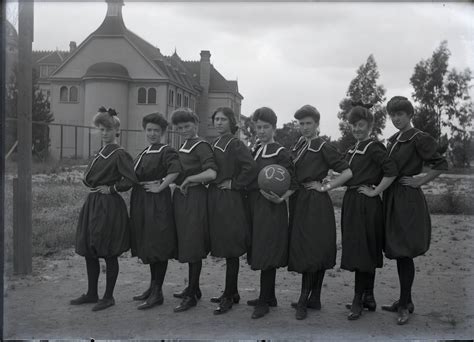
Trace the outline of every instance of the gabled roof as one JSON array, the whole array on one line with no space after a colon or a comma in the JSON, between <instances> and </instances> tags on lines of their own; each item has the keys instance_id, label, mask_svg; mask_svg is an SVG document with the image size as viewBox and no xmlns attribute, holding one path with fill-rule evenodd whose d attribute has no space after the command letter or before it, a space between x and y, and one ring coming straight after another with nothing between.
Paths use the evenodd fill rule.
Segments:
<instances>
[{"instance_id":1,"label":"gabled roof","mask_svg":"<svg viewBox=\"0 0 474 342\"><path fill-rule=\"evenodd\" d=\"M237 81L228 81L216 70L211 63L209 92L221 92L232 93L238 96L243 100L243 96L238 92ZM198 83L200 80L200 61L184 61L183 63L189 71L193 77Z\"/></svg>"},{"instance_id":2,"label":"gabled roof","mask_svg":"<svg viewBox=\"0 0 474 342\"><path fill-rule=\"evenodd\" d=\"M59 65L69 56L70 52L66 51L62 51L56 50L57 51L52 51L48 53L48 51L44 51L47 53L44 53L44 54L40 52L37 56L38 58L33 61L37 64L55 64Z\"/></svg>"}]
</instances>

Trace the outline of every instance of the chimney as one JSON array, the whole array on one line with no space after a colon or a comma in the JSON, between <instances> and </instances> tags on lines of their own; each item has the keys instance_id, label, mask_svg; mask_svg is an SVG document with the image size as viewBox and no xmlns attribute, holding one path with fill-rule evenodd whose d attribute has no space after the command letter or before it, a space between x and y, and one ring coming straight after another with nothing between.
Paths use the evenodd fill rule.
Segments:
<instances>
[{"instance_id":1,"label":"chimney","mask_svg":"<svg viewBox=\"0 0 474 342\"><path fill-rule=\"evenodd\" d=\"M106 0L108 7L106 16L109 17L122 17L122 6L124 5L123 0Z\"/></svg>"},{"instance_id":2,"label":"chimney","mask_svg":"<svg viewBox=\"0 0 474 342\"><path fill-rule=\"evenodd\" d=\"M200 85L202 86L205 93L208 93L209 89L210 81L210 73L211 69L210 56L211 56L210 51L206 50L202 50L200 54L201 58L200 63Z\"/></svg>"},{"instance_id":3,"label":"chimney","mask_svg":"<svg viewBox=\"0 0 474 342\"><path fill-rule=\"evenodd\" d=\"M77 47L77 45L75 41L70 41L69 48L70 46L70 53L72 53Z\"/></svg>"}]
</instances>

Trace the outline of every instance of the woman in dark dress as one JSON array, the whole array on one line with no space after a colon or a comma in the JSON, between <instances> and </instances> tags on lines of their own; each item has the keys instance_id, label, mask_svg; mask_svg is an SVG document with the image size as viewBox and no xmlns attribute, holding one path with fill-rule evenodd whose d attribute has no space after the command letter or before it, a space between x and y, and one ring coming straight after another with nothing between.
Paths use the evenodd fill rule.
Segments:
<instances>
[{"instance_id":1,"label":"woman in dark dress","mask_svg":"<svg viewBox=\"0 0 474 342\"><path fill-rule=\"evenodd\" d=\"M289 232L288 219L288 213L286 201L296 189L296 183L294 179L294 167L289 152L282 146L274 141L274 136L276 131L277 115L269 108L263 107L256 110L253 114L252 119L255 124L257 135L259 142L252 153L257 165L258 171L271 164L277 164L286 168L290 174L291 178L290 189L280 197L273 192L269 193L259 189L257 177L249 186L250 191L248 200L250 214L252 234L251 241L251 249L248 255L252 270L261 270L260 281L260 294L258 299L251 300L246 303L255 308L251 318L256 319L262 317L269 312L269 306L276 306L275 286L276 268L287 266L288 256L288 236Z\"/></svg>"},{"instance_id":2,"label":"woman in dark dress","mask_svg":"<svg viewBox=\"0 0 474 342\"><path fill-rule=\"evenodd\" d=\"M372 311L376 310L376 304L373 291L375 275L375 269L383 267L383 210L380 195L394 180L397 174L396 164L387 155L385 145L370 137L373 125L373 116L369 110L371 106L358 103L350 111L348 118L352 133L357 142L345 155L354 176L345 184L347 188L343 200L341 216L342 246L341 268L355 273L355 286L353 302L347 306L350 310L348 320L354 320L359 318L364 307Z\"/></svg>"},{"instance_id":3,"label":"woman in dark dress","mask_svg":"<svg viewBox=\"0 0 474 342\"><path fill-rule=\"evenodd\" d=\"M240 299L238 287L239 257L246 253L249 245L250 233L250 227L244 205L243 192L257 175L256 164L249 149L234 135L238 128L234 113L230 107L220 107L212 115L213 123L219 135L218 139L213 143L214 156L218 170L216 179L210 185L208 191L209 224L211 248L211 255L226 258L226 272L224 293L219 297L211 298L211 302L216 302L220 304L213 314L221 314L229 311L234 303L238 303Z\"/></svg>"},{"instance_id":4,"label":"woman in dark dress","mask_svg":"<svg viewBox=\"0 0 474 342\"><path fill-rule=\"evenodd\" d=\"M304 319L307 315L307 306L317 310L321 309L320 296L325 270L334 267L336 260L336 228L333 204L327 192L345 183L353 175L348 165L341 154L331 145L318 136L320 113L312 106L306 105L296 111L294 116L299 122L302 135L292 150L296 177L299 186L298 190L290 200L290 217L291 233L290 238L288 270L302 273L302 283L301 292L298 302L291 305L296 308L296 319ZM323 180L328 174L329 168L341 174L334 179L323 185Z\"/></svg>"},{"instance_id":5,"label":"woman in dark dress","mask_svg":"<svg viewBox=\"0 0 474 342\"><path fill-rule=\"evenodd\" d=\"M189 285L180 293L174 294L175 297L182 298L182 303L173 310L176 312L181 312L189 309L197 304L197 299L201 297L199 286L199 281L202 265L202 259L206 257L210 249L208 221L207 190L204 184L216 179L217 168L211 145L203 139L197 136L197 131L199 120L196 114L187 108L180 108L172 113L172 122L176 127L178 132L186 139L179 151L179 155L183 171L176 180L178 187L173 193L173 201L178 243L178 260L182 263L189 263Z\"/></svg>"},{"instance_id":6,"label":"woman in dark dress","mask_svg":"<svg viewBox=\"0 0 474 342\"><path fill-rule=\"evenodd\" d=\"M131 231L132 235L131 244L132 256L137 256L146 264L150 264L151 279L150 286L143 294L133 297L134 300L145 300L137 309L147 309L163 303L162 287L168 264L168 260L176 257L177 251L176 230L175 230L173 209L169 185L176 179L182 169L177 151L170 146L161 143L161 139L168 126L168 122L158 113L147 114L143 119L142 123L149 146L144 149L136 158L134 164L135 173L140 184L134 186L131 194L130 207Z\"/></svg>"},{"instance_id":7,"label":"woman in dark dress","mask_svg":"<svg viewBox=\"0 0 474 342\"><path fill-rule=\"evenodd\" d=\"M390 158L396 163L398 171L397 179L392 184L383 194L383 202L385 221L385 243L384 248L385 256L390 259L396 259L400 285L400 295L399 300L388 306L381 306L384 310L398 312L397 324L402 325L408 323L409 313L414 311L411 293L415 272L413 258L423 254L429 249L431 233L431 223L429 211L421 186L436 178L448 168L447 161L437 152L438 146L434 138L428 134L413 127L411 122L414 112L413 106L407 98L395 95L387 104L387 110L392 122L399 132L389 138L387 148ZM424 163L430 164L431 168L424 176L413 177L422 173Z\"/></svg>"},{"instance_id":8,"label":"woman in dark dress","mask_svg":"<svg viewBox=\"0 0 474 342\"><path fill-rule=\"evenodd\" d=\"M118 256L130 248L130 231L128 214L124 199L117 193L129 190L137 181L133 168L133 162L131 156L115 142L119 134L120 122L114 109L101 107L93 119L94 125L99 128L103 144L104 145L89 164L85 172L83 183L90 188L90 192L80 212L76 235L75 249L77 254L85 257L88 277L88 292L71 301L72 306L88 303L97 303L91 310L96 311L105 309L115 304L113 293L119 270ZM102 299L98 299L98 280L100 272L99 258L104 258L106 263L106 290Z\"/></svg>"}]
</instances>

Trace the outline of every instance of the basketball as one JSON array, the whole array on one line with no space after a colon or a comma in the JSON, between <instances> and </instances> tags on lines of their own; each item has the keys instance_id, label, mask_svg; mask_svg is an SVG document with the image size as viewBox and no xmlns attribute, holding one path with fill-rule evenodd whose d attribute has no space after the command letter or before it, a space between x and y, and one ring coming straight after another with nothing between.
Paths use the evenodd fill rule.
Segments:
<instances>
[{"instance_id":1,"label":"basketball","mask_svg":"<svg viewBox=\"0 0 474 342\"><path fill-rule=\"evenodd\" d=\"M290 175L286 168L282 166L276 164L272 164L265 167L261 170L258 176L258 183L260 189L268 192L273 192L279 196L281 196L289 189L290 185Z\"/></svg>"}]
</instances>

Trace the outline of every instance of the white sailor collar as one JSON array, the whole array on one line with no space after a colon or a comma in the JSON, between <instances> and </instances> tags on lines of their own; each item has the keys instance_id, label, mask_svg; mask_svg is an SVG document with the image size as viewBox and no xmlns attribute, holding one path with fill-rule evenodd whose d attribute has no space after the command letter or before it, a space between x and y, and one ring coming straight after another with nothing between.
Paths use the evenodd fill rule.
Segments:
<instances>
[{"instance_id":1,"label":"white sailor collar","mask_svg":"<svg viewBox=\"0 0 474 342\"><path fill-rule=\"evenodd\" d=\"M262 145L258 148L254 158L255 161L259 156L263 158L271 158L276 156L285 148L278 143L274 142L275 143L271 143L264 145Z\"/></svg>"},{"instance_id":2,"label":"white sailor collar","mask_svg":"<svg viewBox=\"0 0 474 342\"><path fill-rule=\"evenodd\" d=\"M371 139L369 139L367 140L362 142L355 145L347 151L347 153L352 154L361 154L361 155L365 154L368 149L368 147L374 143L375 143L375 141Z\"/></svg>"},{"instance_id":3,"label":"white sailor collar","mask_svg":"<svg viewBox=\"0 0 474 342\"><path fill-rule=\"evenodd\" d=\"M116 144L110 144L106 145L98 152L97 157L99 157L99 156L105 159L107 159L118 150L124 150L124 148Z\"/></svg>"},{"instance_id":4,"label":"white sailor collar","mask_svg":"<svg viewBox=\"0 0 474 342\"><path fill-rule=\"evenodd\" d=\"M136 170L142 159L144 155L148 154L152 154L159 153L166 147L169 146L166 144L152 144L143 150L139 155L136 161L134 166L134 170Z\"/></svg>"},{"instance_id":5,"label":"white sailor collar","mask_svg":"<svg viewBox=\"0 0 474 342\"><path fill-rule=\"evenodd\" d=\"M294 152L298 151L300 148L306 144L309 144L308 145L307 150L313 152L319 152L324 144L327 142L323 140L323 139L319 137L315 137L310 140L309 143L308 142L304 137L300 137L295 145L292 150Z\"/></svg>"},{"instance_id":6,"label":"white sailor collar","mask_svg":"<svg viewBox=\"0 0 474 342\"><path fill-rule=\"evenodd\" d=\"M237 139L234 135L230 134L228 134L221 137L220 137L215 141L213 145L212 145L214 149L217 149L223 152L225 152L228 146L233 140Z\"/></svg>"},{"instance_id":7,"label":"white sailor collar","mask_svg":"<svg viewBox=\"0 0 474 342\"><path fill-rule=\"evenodd\" d=\"M199 145L200 143L204 143L209 144L209 143L201 138L196 138L198 139L189 139L185 141L179 150L179 152L186 153L191 153L195 147Z\"/></svg>"},{"instance_id":8,"label":"white sailor collar","mask_svg":"<svg viewBox=\"0 0 474 342\"><path fill-rule=\"evenodd\" d=\"M420 133L422 133L422 131L414 127L403 133L397 133L393 135L388 139L391 142L389 143L394 143L395 141L400 142L406 142L411 140L417 135Z\"/></svg>"}]
</instances>

